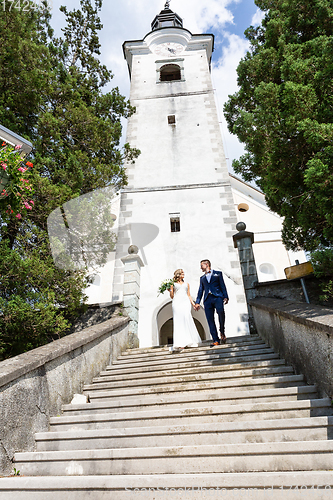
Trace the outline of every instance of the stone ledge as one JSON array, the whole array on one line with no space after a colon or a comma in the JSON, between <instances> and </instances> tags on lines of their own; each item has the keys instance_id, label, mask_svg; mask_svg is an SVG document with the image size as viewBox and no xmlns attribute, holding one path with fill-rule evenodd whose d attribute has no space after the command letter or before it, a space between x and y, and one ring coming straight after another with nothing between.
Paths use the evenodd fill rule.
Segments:
<instances>
[{"instance_id":1,"label":"stone ledge","mask_svg":"<svg viewBox=\"0 0 333 500\"><path fill-rule=\"evenodd\" d=\"M45 345L4 361L0 362L0 387L1 387L18 378L42 366L46 363L72 351L89 343L109 332L125 325L131 320L127 317L114 317L98 325L92 326L78 332L69 335Z\"/></svg>"},{"instance_id":2,"label":"stone ledge","mask_svg":"<svg viewBox=\"0 0 333 500\"><path fill-rule=\"evenodd\" d=\"M318 329L325 332L329 335L333 336L333 311L330 309L310 304L302 303L298 303L291 301L281 299L265 298L255 298L249 302L251 306L256 307L271 312L279 313L281 315L298 323L312 327L314 326Z\"/></svg>"}]
</instances>

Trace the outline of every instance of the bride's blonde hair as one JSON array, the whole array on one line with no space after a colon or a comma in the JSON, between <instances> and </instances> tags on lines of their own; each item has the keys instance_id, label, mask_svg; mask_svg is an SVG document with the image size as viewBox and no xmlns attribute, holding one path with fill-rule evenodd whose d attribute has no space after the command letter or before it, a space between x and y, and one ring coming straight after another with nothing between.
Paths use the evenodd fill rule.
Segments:
<instances>
[{"instance_id":1,"label":"bride's blonde hair","mask_svg":"<svg viewBox=\"0 0 333 500\"><path fill-rule=\"evenodd\" d=\"M174 273L174 278L173 278L175 282L179 282L178 281L183 271L183 269L177 269Z\"/></svg>"}]
</instances>

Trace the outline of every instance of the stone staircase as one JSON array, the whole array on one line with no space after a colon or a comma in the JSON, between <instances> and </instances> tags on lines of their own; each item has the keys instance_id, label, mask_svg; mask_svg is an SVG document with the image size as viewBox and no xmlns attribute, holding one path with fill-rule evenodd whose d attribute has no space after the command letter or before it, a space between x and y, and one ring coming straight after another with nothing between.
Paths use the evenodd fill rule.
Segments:
<instances>
[{"instance_id":1,"label":"stone staircase","mask_svg":"<svg viewBox=\"0 0 333 500\"><path fill-rule=\"evenodd\" d=\"M109 366L83 390L89 397L89 403L64 405L62 416L50 418L50 432L36 434L36 452L16 453L15 466L22 476L0 479L0 499L19 500L129 499L188 498L311 499L333 499L333 409L330 398L319 398L315 386L306 384L302 375L297 375L257 336L229 338L227 344L214 348L204 345L178 353L170 353L166 347L126 351L113 366Z\"/></svg>"}]
</instances>

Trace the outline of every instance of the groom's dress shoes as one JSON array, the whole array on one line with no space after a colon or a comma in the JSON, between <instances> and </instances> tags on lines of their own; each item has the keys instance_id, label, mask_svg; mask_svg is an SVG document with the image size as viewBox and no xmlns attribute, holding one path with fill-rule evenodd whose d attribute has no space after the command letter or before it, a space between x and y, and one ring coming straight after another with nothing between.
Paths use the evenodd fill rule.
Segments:
<instances>
[{"instance_id":1,"label":"groom's dress shoes","mask_svg":"<svg viewBox=\"0 0 333 500\"><path fill-rule=\"evenodd\" d=\"M226 336L223 334L221 334L220 343L221 344L225 344L227 340Z\"/></svg>"},{"instance_id":2,"label":"groom's dress shoes","mask_svg":"<svg viewBox=\"0 0 333 500\"><path fill-rule=\"evenodd\" d=\"M213 347L221 345L220 344L220 342L215 342L211 344L210 343L210 347Z\"/></svg>"}]
</instances>

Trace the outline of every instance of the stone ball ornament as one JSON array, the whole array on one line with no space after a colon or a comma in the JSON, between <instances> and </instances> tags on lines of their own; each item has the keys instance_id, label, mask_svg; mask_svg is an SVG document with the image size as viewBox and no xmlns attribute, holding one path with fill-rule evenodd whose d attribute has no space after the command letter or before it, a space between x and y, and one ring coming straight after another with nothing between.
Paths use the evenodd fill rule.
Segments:
<instances>
[{"instance_id":1,"label":"stone ball ornament","mask_svg":"<svg viewBox=\"0 0 333 500\"><path fill-rule=\"evenodd\" d=\"M239 232L241 231L245 231L246 229L246 224L243 222L239 222L236 224L236 228Z\"/></svg>"},{"instance_id":2,"label":"stone ball ornament","mask_svg":"<svg viewBox=\"0 0 333 500\"><path fill-rule=\"evenodd\" d=\"M139 249L138 248L136 245L130 245L128 249L128 254L138 254Z\"/></svg>"}]
</instances>

